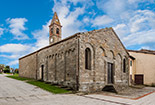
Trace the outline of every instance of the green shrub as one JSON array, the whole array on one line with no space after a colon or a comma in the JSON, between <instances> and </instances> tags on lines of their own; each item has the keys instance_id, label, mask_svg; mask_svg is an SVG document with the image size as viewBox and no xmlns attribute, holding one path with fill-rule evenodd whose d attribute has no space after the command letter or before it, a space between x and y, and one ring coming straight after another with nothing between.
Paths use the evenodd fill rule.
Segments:
<instances>
[{"instance_id":1,"label":"green shrub","mask_svg":"<svg viewBox=\"0 0 155 105\"><path fill-rule=\"evenodd\" d=\"M8 66L4 67L4 68L3 72L6 73L10 73L10 68L11 67Z\"/></svg>"}]
</instances>

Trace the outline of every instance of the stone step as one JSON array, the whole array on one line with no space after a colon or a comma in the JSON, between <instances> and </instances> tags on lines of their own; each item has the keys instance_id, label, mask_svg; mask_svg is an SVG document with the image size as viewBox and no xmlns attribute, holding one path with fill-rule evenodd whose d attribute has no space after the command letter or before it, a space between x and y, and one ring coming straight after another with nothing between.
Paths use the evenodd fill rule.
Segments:
<instances>
[{"instance_id":1,"label":"stone step","mask_svg":"<svg viewBox=\"0 0 155 105\"><path fill-rule=\"evenodd\" d=\"M117 93L117 92L113 85L107 85L101 90L104 91L111 92L116 93Z\"/></svg>"},{"instance_id":2,"label":"stone step","mask_svg":"<svg viewBox=\"0 0 155 105\"><path fill-rule=\"evenodd\" d=\"M47 84L51 84L51 82L44 82Z\"/></svg>"}]
</instances>

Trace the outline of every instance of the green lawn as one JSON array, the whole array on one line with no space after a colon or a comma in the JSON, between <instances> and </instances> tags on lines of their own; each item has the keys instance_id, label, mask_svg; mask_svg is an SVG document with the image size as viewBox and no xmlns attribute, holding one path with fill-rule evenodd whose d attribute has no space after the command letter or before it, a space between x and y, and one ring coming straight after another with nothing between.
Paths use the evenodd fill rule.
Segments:
<instances>
[{"instance_id":1,"label":"green lawn","mask_svg":"<svg viewBox=\"0 0 155 105\"><path fill-rule=\"evenodd\" d=\"M66 90L52 85L50 84L46 84L45 82L37 81L33 79L32 79L21 77L20 78L18 74L14 74L14 75L7 76L7 77L19 80L24 81L25 81L30 84L37 86L43 89L52 93L58 94L65 93L70 93L71 91Z\"/></svg>"},{"instance_id":2,"label":"green lawn","mask_svg":"<svg viewBox=\"0 0 155 105\"><path fill-rule=\"evenodd\" d=\"M7 77L19 80L23 81L30 80L34 80L32 79L21 77L20 78L18 74L13 74L15 75L11 75L7 76Z\"/></svg>"},{"instance_id":3,"label":"green lawn","mask_svg":"<svg viewBox=\"0 0 155 105\"><path fill-rule=\"evenodd\" d=\"M65 93L71 92L69 91L55 86L50 85L52 84L47 84L43 82L39 81L28 81L27 83L37 86L43 89L56 94Z\"/></svg>"}]
</instances>

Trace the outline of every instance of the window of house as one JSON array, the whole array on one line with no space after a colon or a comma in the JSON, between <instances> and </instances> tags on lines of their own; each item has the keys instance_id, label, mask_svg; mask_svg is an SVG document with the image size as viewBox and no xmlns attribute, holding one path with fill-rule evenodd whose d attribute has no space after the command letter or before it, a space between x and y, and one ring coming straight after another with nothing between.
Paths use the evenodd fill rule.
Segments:
<instances>
[{"instance_id":1,"label":"window of house","mask_svg":"<svg viewBox=\"0 0 155 105\"><path fill-rule=\"evenodd\" d=\"M126 59L123 59L123 71L125 74L126 70Z\"/></svg>"},{"instance_id":2,"label":"window of house","mask_svg":"<svg viewBox=\"0 0 155 105\"><path fill-rule=\"evenodd\" d=\"M132 61L130 61L130 66L132 66Z\"/></svg>"},{"instance_id":3,"label":"window of house","mask_svg":"<svg viewBox=\"0 0 155 105\"><path fill-rule=\"evenodd\" d=\"M59 34L59 28L56 29L56 34Z\"/></svg>"},{"instance_id":4,"label":"window of house","mask_svg":"<svg viewBox=\"0 0 155 105\"><path fill-rule=\"evenodd\" d=\"M91 52L90 48L86 48L85 51L85 69L91 70Z\"/></svg>"}]
</instances>

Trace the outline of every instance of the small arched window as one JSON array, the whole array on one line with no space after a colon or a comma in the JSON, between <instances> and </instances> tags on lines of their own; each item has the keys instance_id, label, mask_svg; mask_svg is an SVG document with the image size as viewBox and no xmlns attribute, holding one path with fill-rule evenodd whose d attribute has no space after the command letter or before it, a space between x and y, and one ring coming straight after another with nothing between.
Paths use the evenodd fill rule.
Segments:
<instances>
[{"instance_id":1,"label":"small arched window","mask_svg":"<svg viewBox=\"0 0 155 105\"><path fill-rule=\"evenodd\" d=\"M126 73L126 59L124 57L123 62L123 72Z\"/></svg>"},{"instance_id":2,"label":"small arched window","mask_svg":"<svg viewBox=\"0 0 155 105\"><path fill-rule=\"evenodd\" d=\"M59 34L59 28L56 29L56 34Z\"/></svg>"},{"instance_id":3,"label":"small arched window","mask_svg":"<svg viewBox=\"0 0 155 105\"><path fill-rule=\"evenodd\" d=\"M101 56L106 56L105 50L101 47L100 48L100 52Z\"/></svg>"},{"instance_id":4,"label":"small arched window","mask_svg":"<svg viewBox=\"0 0 155 105\"><path fill-rule=\"evenodd\" d=\"M41 65L41 79L43 82L44 78L44 65Z\"/></svg>"},{"instance_id":5,"label":"small arched window","mask_svg":"<svg viewBox=\"0 0 155 105\"><path fill-rule=\"evenodd\" d=\"M53 28L51 28L51 32L53 35Z\"/></svg>"},{"instance_id":6,"label":"small arched window","mask_svg":"<svg viewBox=\"0 0 155 105\"><path fill-rule=\"evenodd\" d=\"M85 51L85 69L91 70L91 52L90 48L86 48Z\"/></svg>"}]
</instances>

